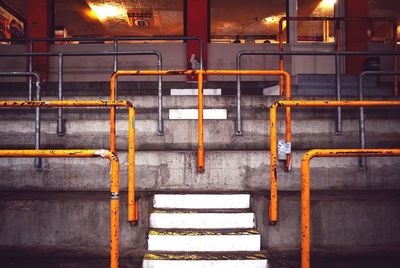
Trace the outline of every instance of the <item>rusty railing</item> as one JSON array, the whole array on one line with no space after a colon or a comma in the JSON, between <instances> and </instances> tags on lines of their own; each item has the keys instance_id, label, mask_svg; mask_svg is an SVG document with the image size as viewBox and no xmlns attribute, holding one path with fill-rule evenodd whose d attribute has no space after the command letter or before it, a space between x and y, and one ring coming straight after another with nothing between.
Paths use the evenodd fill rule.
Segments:
<instances>
[{"instance_id":1,"label":"rusty railing","mask_svg":"<svg viewBox=\"0 0 400 268\"><path fill-rule=\"evenodd\" d=\"M317 157L371 157L400 156L400 149L316 149L306 152L303 156L301 162L301 268L310 268L310 194L310 162L312 158Z\"/></svg>"},{"instance_id":2,"label":"rusty railing","mask_svg":"<svg viewBox=\"0 0 400 268\"><path fill-rule=\"evenodd\" d=\"M135 200L135 133L134 126L135 110L133 104L127 101L27 101L0 101L0 108L31 107L112 107L127 107L129 115L128 124L128 221L133 225L137 223L138 219L138 204ZM115 141L116 139L115 126L115 120L110 122L111 128L115 130L110 133L110 148L114 149L109 151L116 155Z\"/></svg>"},{"instance_id":3,"label":"rusty railing","mask_svg":"<svg viewBox=\"0 0 400 268\"><path fill-rule=\"evenodd\" d=\"M277 108L282 107L351 107L391 107L400 106L400 101L278 101L273 104L270 109L270 195L269 220L270 224L276 224L278 217L278 196L277 173L277 140L276 135L277 130L276 117Z\"/></svg>"},{"instance_id":4,"label":"rusty railing","mask_svg":"<svg viewBox=\"0 0 400 268\"><path fill-rule=\"evenodd\" d=\"M107 150L89 150L85 149L83 150L0 150L0 157L47 157L51 158L55 157L62 158L60 157L73 158L77 157L84 158L95 157L102 158L106 158L110 160L111 171L110 174L110 190L111 194L110 205L110 268L118 268L119 250L119 161L117 156L113 153Z\"/></svg>"}]
</instances>

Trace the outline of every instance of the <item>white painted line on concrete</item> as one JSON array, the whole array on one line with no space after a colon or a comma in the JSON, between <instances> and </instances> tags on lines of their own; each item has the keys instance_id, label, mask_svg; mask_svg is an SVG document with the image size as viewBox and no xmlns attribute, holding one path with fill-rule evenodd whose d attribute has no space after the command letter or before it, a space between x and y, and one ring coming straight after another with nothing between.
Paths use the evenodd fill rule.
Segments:
<instances>
[{"instance_id":1,"label":"white painted line on concrete","mask_svg":"<svg viewBox=\"0 0 400 268\"><path fill-rule=\"evenodd\" d=\"M170 94L173 96L197 96L198 94L198 90L197 88L195 89L172 89L170 90ZM215 89L203 89L203 95L213 96L220 95L222 91L221 88L217 88Z\"/></svg>"},{"instance_id":2,"label":"white painted line on concrete","mask_svg":"<svg viewBox=\"0 0 400 268\"><path fill-rule=\"evenodd\" d=\"M208 251L206 252L225 251L260 251L260 234L234 235L169 235L149 235L148 237L148 250L159 251L186 251L201 252Z\"/></svg>"},{"instance_id":3,"label":"white painted line on concrete","mask_svg":"<svg viewBox=\"0 0 400 268\"><path fill-rule=\"evenodd\" d=\"M244 209L249 208L250 204L250 195L248 194L183 194L155 194L154 197L154 207L157 208L185 209Z\"/></svg>"},{"instance_id":4,"label":"white painted line on concrete","mask_svg":"<svg viewBox=\"0 0 400 268\"><path fill-rule=\"evenodd\" d=\"M193 119L198 119L198 109L170 109L169 112L169 119L184 119L188 120ZM203 112L203 119L211 119L226 120L227 118L227 110L225 109L204 109Z\"/></svg>"},{"instance_id":5,"label":"white painted line on concrete","mask_svg":"<svg viewBox=\"0 0 400 268\"><path fill-rule=\"evenodd\" d=\"M254 227L254 213L175 213L177 212L169 213L162 212L160 213L151 213L150 218L150 227L153 228L165 229L172 228L201 229L223 229L240 228L245 229Z\"/></svg>"},{"instance_id":6,"label":"white painted line on concrete","mask_svg":"<svg viewBox=\"0 0 400 268\"><path fill-rule=\"evenodd\" d=\"M191 268L251 268L268 268L268 260L143 260L143 268L180 268L184 267Z\"/></svg>"}]
</instances>

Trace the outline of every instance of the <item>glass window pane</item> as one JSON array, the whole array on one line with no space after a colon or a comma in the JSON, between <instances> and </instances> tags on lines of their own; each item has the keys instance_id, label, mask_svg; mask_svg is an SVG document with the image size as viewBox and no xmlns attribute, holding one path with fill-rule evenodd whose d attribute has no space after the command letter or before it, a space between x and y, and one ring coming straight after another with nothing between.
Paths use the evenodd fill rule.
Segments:
<instances>
[{"instance_id":1,"label":"glass window pane","mask_svg":"<svg viewBox=\"0 0 400 268\"><path fill-rule=\"evenodd\" d=\"M372 17L392 17L396 18L398 24L400 24L400 0L369 0L368 3L369 11L368 15ZM378 42L391 43L393 34L392 24L389 22L374 22L372 27L372 31L370 33L370 41L374 42ZM400 27L397 27L397 39L399 42L400 34Z\"/></svg>"},{"instance_id":2,"label":"glass window pane","mask_svg":"<svg viewBox=\"0 0 400 268\"><path fill-rule=\"evenodd\" d=\"M334 42L334 21L298 21L298 41L303 42ZM334 7L337 0L298 0L298 17L334 17Z\"/></svg>"},{"instance_id":3,"label":"glass window pane","mask_svg":"<svg viewBox=\"0 0 400 268\"><path fill-rule=\"evenodd\" d=\"M68 33L72 36L156 36L171 35L182 36L184 32L183 13L183 0L139 0L135 1L125 0L119 0L119 2L99 0L73 0L69 1L56 1L56 26L63 26Z\"/></svg>"},{"instance_id":4,"label":"glass window pane","mask_svg":"<svg viewBox=\"0 0 400 268\"><path fill-rule=\"evenodd\" d=\"M286 16L286 0L249 0L245 1L241 0L210 0L211 16L211 42L242 42L250 43L261 42L278 42L278 24L281 17Z\"/></svg>"}]
</instances>

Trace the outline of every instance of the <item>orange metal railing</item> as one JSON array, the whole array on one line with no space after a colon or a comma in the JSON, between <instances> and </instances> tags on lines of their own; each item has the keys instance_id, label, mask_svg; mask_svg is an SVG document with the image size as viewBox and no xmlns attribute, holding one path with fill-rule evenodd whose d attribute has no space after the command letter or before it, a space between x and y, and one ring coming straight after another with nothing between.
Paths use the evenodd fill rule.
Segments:
<instances>
[{"instance_id":1,"label":"orange metal railing","mask_svg":"<svg viewBox=\"0 0 400 268\"><path fill-rule=\"evenodd\" d=\"M136 224L138 220L138 204L135 200L135 131L134 126L135 110L133 104L127 101L0 101L0 107L72 107L109 107L113 108L118 107L128 107L128 156L128 221L132 224ZM115 120L114 123L114 132L110 132L110 148L114 149L112 153L116 154L115 143L116 138L115 127Z\"/></svg>"},{"instance_id":2,"label":"orange metal railing","mask_svg":"<svg viewBox=\"0 0 400 268\"><path fill-rule=\"evenodd\" d=\"M314 149L316 150L311 150L304 154L301 161L301 268L310 268L310 193L310 162L312 158L317 157L357 157L364 156L373 157L396 156L400 156L400 149Z\"/></svg>"},{"instance_id":3,"label":"orange metal railing","mask_svg":"<svg viewBox=\"0 0 400 268\"><path fill-rule=\"evenodd\" d=\"M111 192L110 209L110 268L118 268L119 250L119 161L117 156L113 153L107 150L0 150L0 157L47 157L51 158L56 157L95 157L106 158L110 160L111 171L110 178L110 191Z\"/></svg>"},{"instance_id":4,"label":"orange metal railing","mask_svg":"<svg viewBox=\"0 0 400 268\"><path fill-rule=\"evenodd\" d=\"M276 136L277 128L276 121L277 123L276 116L277 108L282 107L329 107L389 107L400 106L400 101L304 101L298 100L300 101L280 101L276 102L271 106L270 111L270 197L269 218L270 224L275 224L278 219L278 196L277 173L277 145L276 147L277 140Z\"/></svg>"},{"instance_id":5,"label":"orange metal railing","mask_svg":"<svg viewBox=\"0 0 400 268\"><path fill-rule=\"evenodd\" d=\"M279 21L279 29L278 34L279 46L279 50L283 52L283 22L291 20L292 21L333 21L336 23L335 32L335 48L336 52L340 51L342 45L341 43L340 26L339 22L344 21L348 22L351 21L364 21L371 25L375 22L388 22L392 24L392 49L393 53L396 53L397 47L397 22L395 18L389 17L282 17ZM394 95L397 96L398 94L398 77L394 75ZM279 55L279 69L284 71L284 59L283 55ZM393 71L397 71L397 55L393 55ZM282 95L283 89L283 81L284 80L280 79L280 90Z\"/></svg>"},{"instance_id":6,"label":"orange metal railing","mask_svg":"<svg viewBox=\"0 0 400 268\"><path fill-rule=\"evenodd\" d=\"M208 75L269 75L267 76L275 75L283 77L286 81L285 86L285 95L286 100L290 100L291 94L290 88L291 84L290 76L288 72L277 70L195 70L129 70L120 70L113 73L110 84L110 99L114 101L116 100L116 82L118 76L150 75L197 75L198 79L198 153L197 151L198 172L204 172L205 168L204 141L203 112L204 107L203 84L203 76ZM287 142L291 140L291 128L290 107L286 107L286 140ZM110 108L110 133L115 136L115 107ZM290 154L287 154L286 163L287 168L290 167L291 158ZM115 144L111 144L110 149L113 153L115 150Z\"/></svg>"}]
</instances>

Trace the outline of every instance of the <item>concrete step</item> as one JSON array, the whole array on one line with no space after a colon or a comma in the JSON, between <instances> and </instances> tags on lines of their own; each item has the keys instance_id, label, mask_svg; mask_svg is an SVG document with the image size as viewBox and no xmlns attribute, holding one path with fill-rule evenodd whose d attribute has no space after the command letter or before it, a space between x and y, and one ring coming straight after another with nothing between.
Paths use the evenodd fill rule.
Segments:
<instances>
[{"instance_id":1,"label":"concrete step","mask_svg":"<svg viewBox=\"0 0 400 268\"><path fill-rule=\"evenodd\" d=\"M244 267L259 268L267 268L268 266L267 256L265 254L257 252L253 253L245 253L235 252L234 254L227 252L229 253L222 253L210 255L211 254L201 254L177 253L173 254L157 253L149 253L144 256L143 268L179 268L183 267L204 268L240 268Z\"/></svg>"},{"instance_id":2,"label":"concrete step","mask_svg":"<svg viewBox=\"0 0 400 268\"><path fill-rule=\"evenodd\" d=\"M232 230L210 231L178 231L156 230L149 230L148 239L148 249L158 251L182 251L201 252L208 251L206 252L225 251L259 251L261 247L260 242L261 241L260 234L257 230L252 229L239 231L238 230L230 231Z\"/></svg>"},{"instance_id":3,"label":"concrete step","mask_svg":"<svg viewBox=\"0 0 400 268\"><path fill-rule=\"evenodd\" d=\"M172 211L164 210L156 210L150 214L150 228L173 229L213 229L252 228L254 227L255 217L253 212L210 212L188 211L176 210Z\"/></svg>"},{"instance_id":4,"label":"concrete step","mask_svg":"<svg viewBox=\"0 0 400 268\"><path fill-rule=\"evenodd\" d=\"M169 191L186 193L195 191L205 193L212 191L238 191L247 192L260 191L265 192L269 187L269 151L246 150L241 151L205 151L205 173L197 173L197 151L139 151L136 155L136 190L141 191ZM35 171L32 158L0 158L0 173L2 178L8 178L0 180L0 190L35 190L50 191L54 190L67 191L109 191L109 161L104 159L62 158L43 158L43 171ZM377 157L367 158L368 171L362 172L358 171L358 158L314 158L311 163L311 190L345 190L400 189L400 182L397 177L400 172L400 159L396 157ZM300 160L305 151L293 151L293 170L288 173L283 171L283 163L279 163L277 172L279 181L279 189L283 191L298 191L300 187ZM125 191L127 183L127 154L119 151L121 188Z\"/></svg>"},{"instance_id":5,"label":"concrete step","mask_svg":"<svg viewBox=\"0 0 400 268\"><path fill-rule=\"evenodd\" d=\"M228 194L224 195L216 194L156 194L153 199L154 205L153 203L154 208L171 209L248 209L250 206L250 194Z\"/></svg>"},{"instance_id":6,"label":"concrete step","mask_svg":"<svg viewBox=\"0 0 400 268\"><path fill-rule=\"evenodd\" d=\"M265 119L243 120L243 136L235 136L235 120L204 120L204 138L206 150L263 150L269 148L269 122ZM292 148L294 149L355 147L359 144L358 119L350 120L343 120L343 131L341 136L335 135L335 121L332 117L326 120L314 119L292 121ZM85 120L75 119L66 121L66 134L63 138L56 135L56 120L42 120L41 143L43 148L107 148L109 144L109 121L105 119ZM135 124L136 144L136 150L196 150L198 145L197 136L197 120L164 120L164 136L158 136L156 131L157 127L156 120L136 120ZM34 120L17 120L8 119L0 121L2 125L0 132L0 148L10 148L19 149L32 148L34 144ZM367 117L366 124L366 144L370 147L397 147L400 134L400 118L390 118L376 119ZM127 150L127 120L117 120L117 150ZM278 138L284 138L285 124L284 120L278 120Z\"/></svg>"}]
</instances>

